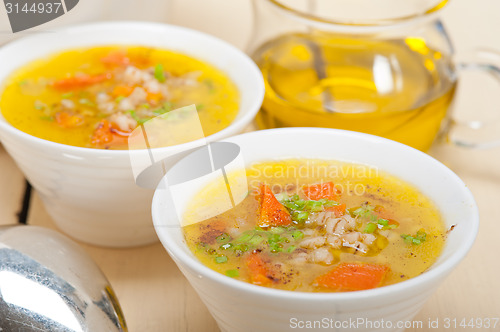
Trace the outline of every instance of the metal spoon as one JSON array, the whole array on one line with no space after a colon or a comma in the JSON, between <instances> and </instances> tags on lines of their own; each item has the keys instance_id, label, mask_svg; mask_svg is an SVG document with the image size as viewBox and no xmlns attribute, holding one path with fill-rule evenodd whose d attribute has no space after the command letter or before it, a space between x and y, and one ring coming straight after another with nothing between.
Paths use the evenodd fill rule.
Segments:
<instances>
[{"instance_id":1,"label":"metal spoon","mask_svg":"<svg viewBox=\"0 0 500 332\"><path fill-rule=\"evenodd\" d=\"M126 324L119 304L107 279L85 251L71 240L55 231L35 226L0 226L0 331L49 331L54 332L127 331Z\"/></svg>"}]
</instances>

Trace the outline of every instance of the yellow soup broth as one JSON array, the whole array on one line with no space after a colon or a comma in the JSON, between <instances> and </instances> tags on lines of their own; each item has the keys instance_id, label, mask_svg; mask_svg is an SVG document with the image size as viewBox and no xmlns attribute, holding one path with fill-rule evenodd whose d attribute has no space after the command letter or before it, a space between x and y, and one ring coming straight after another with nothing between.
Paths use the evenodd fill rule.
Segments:
<instances>
[{"instance_id":1,"label":"yellow soup broth","mask_svg":"<svg viewBox=\"0 0 500 332\"><path fill-rule=\"evenodd\" d=\"M445 226L438 210L430 200L411 185L399 179L369 166L332 161L310 160L287 160L276 162L265 162L252 165L246 172L250 188L247 197L239 204L230 210L201 222L192 222L212 208L228 194L224 185L209 185L196 196L186 210L183 229L188 246L202 263L218 272L242 281L273 288L309 292L328 292L361 290L393 284L418 276L428 269L436 260L443 248L446 236ZM279 218L289 216L288 224ZM265 214L270 205L272 214ZM370 273L372 266L376 271Z\"/></svg>"},{"instance_id":2,"label":"yellow soup broth","mask_svg":"<svg viewBox=\"0 0 500 332\"><path fill-rule=\"evenodd\" d=\"M15 127L31 135L59 143L81 147L113 149L127 149L127 137L138 126L150 119L187 105L196 104L204 135L211 135L228 126L235 119L239 105L239 93L235 85L225 74L215 67L186 55L167 50L138 46L105 46L70 50L35 61L18 70L5 82L0 102L0 109L5 119Z\"/></svg>"}]
</instances>

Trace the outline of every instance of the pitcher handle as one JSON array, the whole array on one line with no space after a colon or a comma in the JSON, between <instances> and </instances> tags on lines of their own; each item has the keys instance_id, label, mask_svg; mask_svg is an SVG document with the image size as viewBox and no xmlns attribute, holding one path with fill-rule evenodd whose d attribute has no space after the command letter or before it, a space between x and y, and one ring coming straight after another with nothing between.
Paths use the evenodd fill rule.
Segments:
<instances>
[{"instance_id":1,"label":"pitcher handle","mask_svg":"<svg viewBox=\"0 0 500 332\"><path fill-rule=\"evenodd\" d=\"M451 119L449 128L445 131L446 139L448 142L460 147L475 149L488 149L496 147L500 147L500 117L495 121L484 121L480 120L466 121L460 121ZM493 58L500 64L500 53L497 51L479 49L470 52L474 60L470 61L462 61L457 64L459 73L465 71L479 71L493 77L500 85L500 65L491 62Z\"/></svg>"}]
</instances>

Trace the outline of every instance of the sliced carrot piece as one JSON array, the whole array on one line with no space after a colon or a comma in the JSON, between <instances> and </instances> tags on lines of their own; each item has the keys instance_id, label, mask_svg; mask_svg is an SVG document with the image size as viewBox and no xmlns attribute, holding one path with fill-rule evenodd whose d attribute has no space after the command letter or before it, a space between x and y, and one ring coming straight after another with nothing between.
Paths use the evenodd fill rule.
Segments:
<instances>
[{"instance_id":1,"label":"sliced carrot piece","mask_svg":"<svg viewBox=\"0 0 500 332\"><path fill-rule=\"evenodd\" d=\"M377 205L374 209L375 214L380 218L386 219L390 219L390 216L386 209L383 206Z\"/></svg>"},{"instance_id":2,"label":"sliced carrot piece","mask_svg":"<svg viewBox=\"0 0 500 332\"><path fill-rule=\"evenodd\" d=\"M260 217L258 222L258 226L262 227L277 226L286 226L291 224L292 220L290 214L286 208L278 201L269 187L263 183L261 186L261 204Z\"/></svg>"},{"instance_id":3,"label":"sliced carrot piece","mask_svg":"<svg viewBox=\"0 0 500 332\"><path fill-rule=\"evenodd\" d=\"M123 66L123 67L127 66L131 63L130 59L126 54L124 51L114 51L105 56L100 59L103 64L110 66Z\"/></svg>"},{"instance_id":4,"label":"sliced carrot piece","mask_svg":"<svg viewBox=\"0 0 500 332\"><path fill-rule=\"evenodd\" d=\"M311 200L318 200L323 199L334 200L338 200L339 196L339 191L332 182L323 183L315 184L303 187L303 191L306 197Z\"/></svg>"},{"instance_id":5,"label":"sliced carrot piece","mask_svg":"<svg viewBox=\"0 0 500 332\"><path fill-rule=\"evenodd\" d=\"M82 117L76 115L72 115L66 112L59 112L55 114L55 117L56 123L60 126L64 128L72 128L77 127L83 124L84 122L83 118L80 118Z\"/></svg>"},{"instance_id":6,"label":"sliced carrot piece","mask_svg":"<svg viewBox=\"0 0 500 332\"><path fill-rule=\"evenodd\" d=\"M55 81L52 85L55 89L63 91L67 91L77 89L81 89L95 84L100 83L111 78L111 74L107 74L91 75L80 75L62 79Z\"/></svg>"},{"instance_id":7,"label":"sliced carrot piece","mask_svg":"<svg viewBox=\"0 0 500 332\"><path fill-rule=\"evenodd\" d=\"M126 85L116 85L111 94L115 98L122 96L125 97L129 96L133 91L134 89L134 87Z\"/></svg>"},{"instance_id":8,"label":"sliced carrot piece","mask_svg":"<svg viewBox=\"0 0 500 332\"><path fill-rule=\"evenodd\" d=\"M336 205L332 207L326 209L326 211L330 211L334 212L334 213L336 217L340 217L344 215L346 212L346 204L343 203L343 204Z\"/></svg>"},{"instance_id":9,"label":"sliced carrot piece","mask_svg":"<svg viewBox=\"0 0 500 332\"><path fill-rule=\"evenodd\" d=\"M150 102L156 104L163 98L163 94L159 93L154 93L148 92L147 95L146 99Z\"/></svg>"},{"instance_id":10,"label":"sliced carrot piece","mask_svg":"<svg viewBox=\"0 0 500 332\"><path fill-rule=\"evenodd\" d=\"M361 263L341 263L332 270L324 275L320 276L315 279L315 284L327 288L339 291L354 291L370 289L380 286L385 276L389 270L389 266L375 264Z\"/></svg>"},{"instance_id":11,"label":"sliced carrot piece","mask_svg":"<svg viewBox=\"0 0 500 332\"><path fill-rule=\"evenodd\" d=\"M99 123L91 139L91 143L94 145L98 145L108 143L112 141L113 137L113 135L111 131L111 125L106 119L102 119Z\"/></svg>"},{"instance_id":12,"label":"sliced carrot piece","mask_svg":"<svg viewBox=\"0 0 500 332\"><path fill-rule=\"evenodd\" d=\"M108 147L115 145L116 146L127 146L128 142L128 137L130 133L121 131L117 128L111 123L105 119L102 119L98 124L95 130L91 139L91 144L95 146Z\"/></svg>"},{"instance_id":13,"label":"sliced carrot piece","mask_svg":"<svg viewBox=\"0 0 500 332\"><path fill-rule=\"evenodd\" d=\"M250 280L253 284L262 286L269 285L272 281L270 277L271 273L268 269L267 265L263 260L260 254L256 253L257 252L252 252L246 259L246 265L248 269Z\"/></svg>"}]
</instances>

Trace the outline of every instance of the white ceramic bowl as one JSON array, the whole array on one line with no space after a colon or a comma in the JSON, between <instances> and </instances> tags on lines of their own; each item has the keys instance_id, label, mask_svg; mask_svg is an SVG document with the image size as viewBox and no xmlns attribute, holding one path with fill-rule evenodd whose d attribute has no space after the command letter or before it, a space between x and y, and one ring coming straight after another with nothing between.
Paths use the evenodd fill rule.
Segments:
<instances>
[{"instance_id":1,"label":"white ceramic bowl","mask_svg":"<svg viewBox=\"0 0 500 332\"><path fill-rule=\"evenodd\" d=\"M14 128L2 118L0 122L0 140L28 179L40 195L48 212L62 231L79 240L96 245L119 247L143 245L157 240L151 220L150 207L153 191L138 187L135 183L129 159L141 151L113 151L74 147L43 140L24 133ZM4 81L13 71L31 61L69 48L115 44L150 46L175 50L205 61L221 69L235 82L240 92L240 108L236 118L230 126L215 134L207 137L208 141L218 140L241 132L251 121L260 107L264 92L264 85L259 69L244 53L227 43L209 35L185 28L162 24L139 22L114 22L82 25L64 29L51 33L38 34L10 43L0 49L0 82ZM203 143L197 141L157 150L166 155L177 155Z\"/></svg>"},{"instance_id":2,"label":"white ceramic bowl","mask_svg":"<svg viewBox=\"0 0 500 332\"><path fill-rule=\"evenodd\" d=\"M294 158L316 158L347 161L375 166L412 184L433 200L441 212L447 226L456 225L447 240L443 253L430 269L418 277L396 284L371 290L342 293L310 293L275 290L238 281L213 271L199 262L187 247L180 226L170 224L169 209L164 208L168 198L168 189L157 189L153 200L152 211L156 230L163 245L207 306L222 331L234 332L247 331L281 331L296 330L307 321L321 321L323 327L317 330L325 330L325 326L334 326L329 330L342 331L402 331L404 326L397 326L411 320L438 286L464 257L474 242L479 227L478 210L472 195L463 182L451 171L442 164L426 154L399 143L370 135L333 129L305 128L290 128L260 131L240 135L224 140L239 144L243 158L247 164L259 161ZM381 319L387 324L371 329L368 322L382 324ZM348 325L352 322L361 323L357 325ZM358 329L348 328L354 326Z\"/></svg>"}]
</instances>

